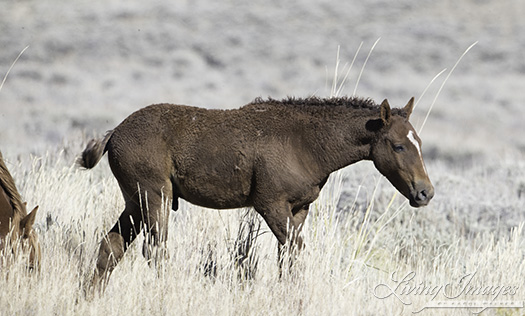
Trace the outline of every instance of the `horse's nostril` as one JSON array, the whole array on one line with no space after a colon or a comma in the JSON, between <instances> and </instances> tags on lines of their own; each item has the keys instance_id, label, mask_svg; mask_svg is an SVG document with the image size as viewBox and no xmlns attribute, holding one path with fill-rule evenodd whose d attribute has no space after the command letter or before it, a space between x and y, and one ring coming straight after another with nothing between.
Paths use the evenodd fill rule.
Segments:
<instances>
[{"instance_id":1,"label":"horse's nostril","mask_svg":"<svg viewBox=\"0 0 525 316\"><path fill-rule=\"evenodd\" d=\"M420 191L417 195L417 199L421 201L423 201L427 199L428 195L426 190L424 190Z\"/></svg>"}]
</instances>

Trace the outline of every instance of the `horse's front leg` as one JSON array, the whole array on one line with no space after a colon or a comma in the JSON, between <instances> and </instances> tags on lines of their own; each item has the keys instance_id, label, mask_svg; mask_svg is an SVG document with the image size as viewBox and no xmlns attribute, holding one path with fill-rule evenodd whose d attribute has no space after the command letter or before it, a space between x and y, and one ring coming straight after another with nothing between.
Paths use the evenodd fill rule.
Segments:
<instances>
[{"instance_id":1,"label":"horse's front leg","mask_svg":"<svg viewBox=\"0 0 525 316\"><path fill-rule=\"evenodd\" d=\"M287 201L266 206L256 206L255 209L264 219L273 233L279 241L278 250L278 259L280 271L280 275L282 274L283 262L288 261L290 266L293 264L294 259L302 249L304 246L303 239L300 235L305 219L308 213L308 208L309 204L293 208Z\"/></svg>"}]
</instances>

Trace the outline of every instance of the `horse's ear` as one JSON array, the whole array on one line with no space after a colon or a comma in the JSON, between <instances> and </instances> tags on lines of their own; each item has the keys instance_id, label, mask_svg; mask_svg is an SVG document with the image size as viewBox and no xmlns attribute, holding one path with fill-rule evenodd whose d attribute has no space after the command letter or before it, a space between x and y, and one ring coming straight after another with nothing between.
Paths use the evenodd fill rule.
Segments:
<instances>
[{"instance_id":1,"label":"horse's ear","mask_svg":"<svg viewBox=\"0 0 525 316\"><path fill-rule=\"evenodd\" d=\"M380 108L381 119L385 127L390 122L391 116L391 109L387 99L386 99L381 103Z\"/></svg>"},{"instance_id":2,"label":"horse's ear","mask_svg":"<svg viewBox=\"0 0 525 316\"><path fill-rule=\"evenodd\" d=\"M408 101L407 105L403 108L403 110L406 114L406 116L407 120L408 120L412 112L414 105L414 97L413 97Z\"/></svg>"},{"instance_id":3,"label":"horse's ear","mask_svg":"<svg viewBox=\"0 0 525 316\"><path fill-rule=\"evenodd\" d=\"M32 227L35 221L38 208L38 206L36 206L32 211L21 220L20 224L20 228L27 234L32 231Z\"/></svg>"}]
</instances>

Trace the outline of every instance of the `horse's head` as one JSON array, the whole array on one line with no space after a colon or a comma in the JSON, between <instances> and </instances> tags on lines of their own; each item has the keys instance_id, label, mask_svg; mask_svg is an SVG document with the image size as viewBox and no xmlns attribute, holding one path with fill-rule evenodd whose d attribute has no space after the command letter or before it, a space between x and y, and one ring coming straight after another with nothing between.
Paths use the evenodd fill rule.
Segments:
<instances>
[{"instance_id":1,"label":"horse's head","mask_svg":"<svg viewBox=\"0 0 525 316\"><path fill-rule=\"evenodd\" d=\"M371 157L376 167L396 188L401 193L410 201L410 205L414 207L419 207L427 205L434 195L434 188L428 176L423 160L421 150L421 140L410 123L409 118L413 108L414 102L413 97L404 108L391 110L388 101L385 99L380 106L380 120L369 121L369 126L372 126L376 132L376 136L372 144L371 151Z\"/></svg>"},{"instance_id":2,"label":"horse's head","mask_svg":"<svg viewBox=\"0 0 525 316\"><path fill-rule=\"evenodd\" d=\"M0 243L0 250L6 247L10 247L13 255L18 256L23 255L27 260L29 270L38 269L41 258L41 250L37 235L33 228L38 208L38 205L27 215L23 217L16 213L11 220L11 230L7 242ZM25 209L25 202L24 207Z\"/></svg>"},{"instance_id":3,"label":"horse's head","mask_svg":"<svg viewBox=\"0 0 525 316\"><path fill-rule=\"evenodd\" d=\"M0 151L0 260L11 255L15 257L21 255L27 258L27 262L30 269L38 269L41 255L40 245L36 233L33 229L33 225L35 221L38 205L28 214L26 208L26 203L23 203L14 181L4 161Z\"/></svg>"}]
</instances>

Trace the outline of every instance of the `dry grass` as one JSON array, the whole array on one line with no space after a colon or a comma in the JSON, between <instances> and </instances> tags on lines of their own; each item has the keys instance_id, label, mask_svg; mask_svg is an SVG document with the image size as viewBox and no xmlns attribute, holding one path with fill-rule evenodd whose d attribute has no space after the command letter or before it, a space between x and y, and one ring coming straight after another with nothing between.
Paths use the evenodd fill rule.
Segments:
<instances>
[{"instance_id":1,"label":"dry grass","mask_svg":"<svg viewBox=\"0 0 525 316\"><path fill-rule=\"evenodd\" d=\"M333 175L319 198L312 207L303 233L308 246L292 270L282 278L278 277L276 241L264 223L257 227L258 218L245 210L219 211L201 208L182 202L179 212L171 213L168 245L169 259L161 261L156 268L149 265L141 255L142 237L137 240L113 274L105 294L89 301L84 298L83 287L92 274L97 244L124 207L118 188L105 162L91 172L79 170L72 165L73 158L60 152L9 165L23 195L28 201L40 203L41 212L36 226L42 243L43 259L41 273L28 275L20 261L8 273L4 268L0 273L0 304L4 315L141 315L145 314L160 315L391 315L408 314L419 309L432 299L430 295L400 295L409 306L392 296L382 299L375 297L384 295L384 284L395 287L390 275L395 270L400 276L415 271L417 283L436 286L456 283L468 273L477 273L471 282L485 286L518 286L516 293L496 296L495 301L524 301L523 282L525 275L525 242L522 223L506 234L479 233L475 237L458 234L447 239L439 238L440 223L430 218L426 210L415 213L402 198L392 197L392 190L386 181L376 180L366 164L360 164ZM471 315L468 309L432 309L421 312L427 315ZM345 187L356 187L354 202L342 206L339 200ZM520 314L524 309L488 309L484 314ZM491 300L491 295L470 295L447 301L472 300ZM367 203L358 202L368 193ZM440 294L435 300L448 300ZM425 225L434 225L434 230L426 229Z\"/></svg>"}]
</instances>

